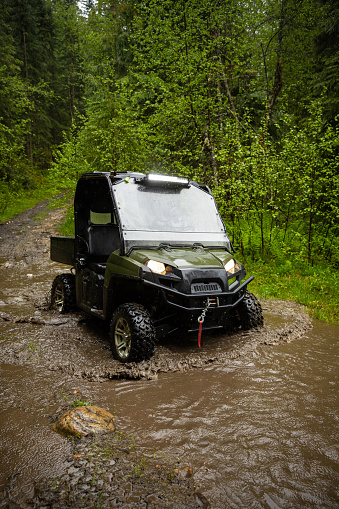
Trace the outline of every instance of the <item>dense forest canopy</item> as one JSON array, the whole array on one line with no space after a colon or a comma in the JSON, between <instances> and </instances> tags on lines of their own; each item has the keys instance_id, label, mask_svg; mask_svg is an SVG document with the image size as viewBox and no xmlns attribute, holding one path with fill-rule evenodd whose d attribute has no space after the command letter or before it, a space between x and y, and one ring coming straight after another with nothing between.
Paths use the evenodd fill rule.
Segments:
<instances>
[{"instance_id":1,"label":"dense forest canopy","mask_svg":"<svg viewBox=\"0 0 339 509\"><path fill-rule=\"evenodd\" d=\"M312 263L321 257L338 263L338 182L339 8L336 0L251 0L245 3L234 0L83 0L80 4L74 0L2 0L0 10L0 207L5 207L9 196L19 189L43 185L45 180L55 179L65 186L72 186L82 172L96 170L113 171L130 170L184 174L211 186L235 244L246 254L283 258L288 254Z\"/></svg>"}]
</instances>

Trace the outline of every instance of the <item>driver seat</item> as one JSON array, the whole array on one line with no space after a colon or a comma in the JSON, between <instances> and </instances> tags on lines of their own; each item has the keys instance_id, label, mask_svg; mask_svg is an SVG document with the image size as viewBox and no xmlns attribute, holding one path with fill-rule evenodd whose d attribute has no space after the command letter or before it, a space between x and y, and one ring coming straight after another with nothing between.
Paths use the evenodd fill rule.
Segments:
<instances>
[{"instance_id":1,"label":"driver seat","mask_svg":"<svg viewBox=\"0 0 339 509\"><path fill-rule=\"evenodd\" d=\"M91 261L102 262L106 262L110 254L120 248L120 243L119 228L113 224L93 224L87 227L86 231L88 242L88 256Z\"/></svg>"}]
</instances>

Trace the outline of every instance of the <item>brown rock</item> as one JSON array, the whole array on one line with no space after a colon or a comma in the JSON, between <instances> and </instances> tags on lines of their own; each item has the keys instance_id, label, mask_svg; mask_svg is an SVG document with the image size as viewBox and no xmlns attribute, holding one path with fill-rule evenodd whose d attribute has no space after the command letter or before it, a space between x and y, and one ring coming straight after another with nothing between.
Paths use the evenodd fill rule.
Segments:
<instances>
[{"instance_id":1,"label":"brown rock","mask_svg":"<svg viewBox=\"0 0 339 509\"><path fill-rule=\"evenodd\" d=\"M115 431L114 418L112 414L102 408L95 406L80 406L67 411L53 424L52 429L57 432L68 435L85 435L83 436L109 433Z\"/></svg>"},{"instance_id":2,"label":"brown rock","mask_svg":"<svg viewBox=\"0 0 339 509\"><path fill-rule=\"evenodd\" d=\"M182 468L178 468L174 469L174 472L182 476L182 477L186 477L189 478L193 476L193 469L190 467L184 467Z\"/></svg>"}]
</instances>

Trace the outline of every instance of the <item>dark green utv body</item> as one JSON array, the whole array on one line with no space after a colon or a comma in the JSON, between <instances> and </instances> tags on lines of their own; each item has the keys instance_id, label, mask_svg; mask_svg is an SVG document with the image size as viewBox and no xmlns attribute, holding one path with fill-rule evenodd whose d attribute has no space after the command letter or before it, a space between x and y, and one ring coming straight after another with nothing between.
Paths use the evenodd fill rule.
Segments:
<instances>
[{"instance_id":1,"label":"dark green utv body","mask_svg":"<svg viewBox=\"0 0 339 509\"><path fill-rule=\"evenodd\" d=\"M262 325L263 319L260 305L255 296L247 292L247 285L254 277L247 278L244 267L234 259L232 246L213 197L208 187L181 177L135 173L93 173L83 174L77 184L74 203L75 219L75 238L51 237L51 259L72 266L72 273L57 275L52 286L52 306L62 313L78 307L90 314L110 322L110 339L114 357L122 362L140 361L153 356L155 340L181 328L198 331L199 323L203 321L203 329L241 327L245 330Z\"/></svg>"}]
</instances>

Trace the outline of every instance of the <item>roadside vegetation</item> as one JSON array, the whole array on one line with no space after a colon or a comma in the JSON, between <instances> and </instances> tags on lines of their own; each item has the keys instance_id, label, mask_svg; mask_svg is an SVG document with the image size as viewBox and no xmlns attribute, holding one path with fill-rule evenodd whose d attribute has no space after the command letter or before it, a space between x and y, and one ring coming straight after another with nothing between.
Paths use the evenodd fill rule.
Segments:
<instances>
[{"instance_id":1,"label":"roadside vegetation","mask_svg":"<svg viewBox=\"0 0 339 509\"><path fill-rule=\"evenodd\" d=\"M31 190L19 189L11 194L11 195L5 209L0 214L0 223L7 221L24 211L34 207L37 204L48 199L49 201L48 209L54 209L66 206L73 200L73 190L68 189L58 186L53 182L49 182L45 185Z\"/></svg>"},{"instance_id":2,"label":"roadside vegetation","mask_svg":"<svg viewBox=\"0 0 339 509\"><path fill-rule=\"evenodd\" d=\"M302 266L288 259L284 265L279 265L273 260L266 262L259 260L255 262L246 261L246 269L248 273L255 276L255 280L250 284L250 290L260 298L271 298L291 300L306 306L311 317L330 323L339 324L339 273L329 264L322 263L319 267Z\"/></svg>"},{"instance_id":3,"label":"roadside vegetation","mask_svg":"<svg viewBox=\"0 0 339 509\"><path fill-rule=\"evenodd\" d=\"M5 219L64 189L73 189L79 176L86 171L148 171L186 175L211 187L239 257L245 262L248 272L257 276L251 288L260 296L292 299L306 305L314 317L338 324L339 210L339 130L338 126L339 14L336 0L278 0L240 2L236 0L179 2L172 0L82 1L82 11L77 0L34 0L22 2L5 0L0 10L0 129L0 221ZM71 211L62 230L63 234L71 233L73 215Z\"/></svg>"}]
</instances>

